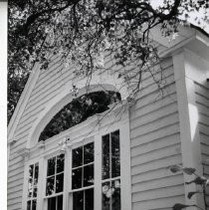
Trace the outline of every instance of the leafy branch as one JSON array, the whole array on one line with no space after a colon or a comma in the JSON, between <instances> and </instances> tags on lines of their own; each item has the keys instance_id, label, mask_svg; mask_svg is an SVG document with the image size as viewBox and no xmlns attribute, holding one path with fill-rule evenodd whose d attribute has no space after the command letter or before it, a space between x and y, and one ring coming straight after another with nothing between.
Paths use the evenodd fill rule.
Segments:
<instances>
[{"instance_id":1,"label":"leafy branch","mask_svg":"<svg viewBox=\"0 0 209 210\"><path fill-rule=\"evenodd\" d=\"M209 179L203 176L199 176L196 172L196 169L194 168L188 167L184 167L180 165L173 165L169 167L169 170L173 173L183 172L184 173L190 176L194 175L196 177L190 181L185 182L186 185L195 184L201 187L202 189L202 191L192 191L187 194L188 199L191 199L194 195L199 194L203 194L204 198L205 207L206 206L207 206L205 197L206 195L206 189L208 185L209 187ZM172 209L175 210L179 210L184 209L190 207L196 207L202 210L205 210L200 207L201 206L195 205L187 205L179 203L176 203L173 207Z\"/></svg>"}]
</instances>

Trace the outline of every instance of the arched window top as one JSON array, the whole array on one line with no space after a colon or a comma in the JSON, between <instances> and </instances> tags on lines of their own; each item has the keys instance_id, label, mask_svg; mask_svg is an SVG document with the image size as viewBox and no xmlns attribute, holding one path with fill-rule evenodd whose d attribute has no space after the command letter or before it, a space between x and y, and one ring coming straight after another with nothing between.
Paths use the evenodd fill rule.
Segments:
<instances>
[{"instance_id":1,"label":"arched window top","mask_svg":"<svg viewBox=\"0 0 209 210\"><path fill-rule=\"evenodd\" d=\"M41 133L39 137L38 141L44 141L49 138L60 133L61 132L70 128L84 121L89 117L92 116L97 113L101 113L109 109L108 106L113 103L121 100L121 96L120 93L113 91L95 91L97 92L93 92L85 94L79 97L74 99L69 103L62 108L51 120L45 127L44 129Z\"/></svg>"}]
</instances>

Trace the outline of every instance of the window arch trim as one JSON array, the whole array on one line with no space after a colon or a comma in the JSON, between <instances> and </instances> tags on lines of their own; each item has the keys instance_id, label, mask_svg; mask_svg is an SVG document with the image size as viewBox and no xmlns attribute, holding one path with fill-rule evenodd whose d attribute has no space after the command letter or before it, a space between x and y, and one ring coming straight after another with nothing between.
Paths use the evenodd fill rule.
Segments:
<instances>
[{"instance_id":1,"label":"window arch trim","mask_svg":"<svg viewBox=\"0 0 209 210\"><path fill-rule=\"evenodd\" d=\"M38 143L38 139L41 133L47 124L48 124L55 114L59 112L62 107L63 107L72 101L75 97L72 92L69 91L69 88L65 88L59 95L50 101L45 105L45 109L40 113L40 116L36 121L33 126L29 136L27 144L27 148L31 148L34 147ZM116 87L110 84L101 84L97 85L96 84L92 85L89 85L87 88L86 86L78 89L78 92L77 97L79 97L87 93L90 93L98 91L112 91L119 92L116 88ZM124 94L121 94L122 100L124 99Z\"/></svg>"}]
</instances>

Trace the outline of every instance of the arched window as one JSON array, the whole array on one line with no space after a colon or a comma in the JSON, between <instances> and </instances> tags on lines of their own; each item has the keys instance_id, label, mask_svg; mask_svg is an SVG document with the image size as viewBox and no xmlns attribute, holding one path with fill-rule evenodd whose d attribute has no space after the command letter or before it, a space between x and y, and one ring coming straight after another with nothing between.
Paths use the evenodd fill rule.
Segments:
<instances>
[{"instance_id":1,"label":"arched window","mask_svg":"<svg viewBox=\"0 0 209 210\"><path fill-rule=\"evenodd\" d=\"M43 131L41 133L38 141L44 141L49 138L60 133L61 132L84 121L89 117L92 116L97 113L101 113L109 109L109 105L113 103L117 102L121 100L121 96L120 93L113 91L95 91L97 92L92 92L81 96L72 100L69 104L65 105L51 120L45 127Z\"/></svg>"}]
</instances>

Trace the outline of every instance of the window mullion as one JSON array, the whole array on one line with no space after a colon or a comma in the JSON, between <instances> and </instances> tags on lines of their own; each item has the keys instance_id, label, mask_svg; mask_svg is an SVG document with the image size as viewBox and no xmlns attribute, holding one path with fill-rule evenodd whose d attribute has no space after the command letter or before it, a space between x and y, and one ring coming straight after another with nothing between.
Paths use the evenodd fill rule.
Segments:
<instances>
[{"instance_id":1,"label":"window mullion","mask_svg":"<svg viewBox=\"0 0 209 210\"><path fill-rule=\"evenodd\" d=\"M82 189L84 186L84 146L82 146L82 172L81 170L82 174L82 178L81 176L82 184Z\"/></svg>"},{"instance_id":2,"label":"window mullion","mask_svg":"<svg viewBox=\"0 0 209 210\"><path fill-rule=\"evenodd\" d=\"M85 190L83 190L83 209L86 210L85 207L85 201L86 203L85 198Z\"/></svg>"},{"instance_id":3,"label":"window mullion","mask_svg":"<svg viewBox=\"0 0 209 210\"><path fill-rule=\"evenodd\" d=\"M110 133L109 137L110 135L109 140L109 151L110 149L109 153L110 167L110 174L109 172L110 177L108 178L112 178L112 139L111 141L112 136Z\"/></svg>"},{"instance_id":4,"label":"window mullion","mask_svg":"<svg viewBox=\"0 0 209 210\"><path fill-rule=\"evenodd\" d=\"M56 155L55 163L55 167L54 180L54 190L55 192L54 193L56 194L56 179L57 165L57 157Z\"/></svg>"}]
</instances>

